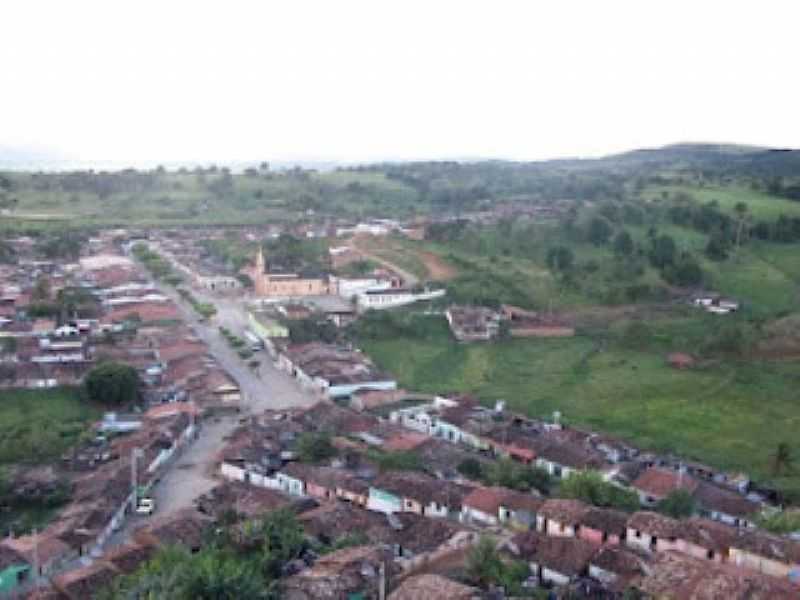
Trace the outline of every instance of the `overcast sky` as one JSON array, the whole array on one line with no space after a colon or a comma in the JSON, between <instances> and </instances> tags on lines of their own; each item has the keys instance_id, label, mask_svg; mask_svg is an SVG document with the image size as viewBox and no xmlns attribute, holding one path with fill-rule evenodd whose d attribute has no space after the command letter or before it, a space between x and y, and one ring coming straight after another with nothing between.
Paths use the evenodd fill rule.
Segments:
<instances>
[{"instance_id":1,"label":"overcast sky","mask_svg":"<svg viewBox=\"0 0 800 600\"><path fill-rule=\"evenodd\" d=\"M2 11L0 145L51 148L79 160L149 161L291 159L363 160L393 158L497 157L524 159L595 155L680 141L719 141L800 147L800 2L715 0L461 1L265 1L21 0L5 3Z\"/></svg>"}]
</instances>

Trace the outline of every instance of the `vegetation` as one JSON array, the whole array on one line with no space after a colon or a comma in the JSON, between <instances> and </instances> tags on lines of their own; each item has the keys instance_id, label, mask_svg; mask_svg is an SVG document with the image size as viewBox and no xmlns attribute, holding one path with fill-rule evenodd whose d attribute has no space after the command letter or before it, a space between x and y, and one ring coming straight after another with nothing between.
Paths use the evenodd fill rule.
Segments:
<instances>
[{"instance_id":1,"label":"vegetation","mask_svg":"<svg viewBox=\"0 0 800 600\"><path fill-rule=\"evenodd\" d=\"M104 406L123 407L128 407L138 401L141 384L138 374L134 368L125 364L109 361L95 366L86 376L84 384L87 395L91 401Z\"/></svg>"},{"instance_id":2,"label":"vegetation","mask_svg":"<svg viewBox=\"0 0 800 600\"><path fill-rule=\"evenodd\" d=\"M96 405L82 400L78 391L70 388L55 388L46 390L3 390L0 405L0 466L26 462L45 463L58 459L66 450L74 445L88 429L89 425L99 417L101 412Z\"/></svg>"},{"instance_id":3,"label":"vegetation","mask_svg":"<svg viewBox=\"0 0 800 600\"><path fill-rule=\"evenodd\" d=\"M101 596L106 600L120 600L134 598L173 598L177 600L255 600L279 598L278 580L285 564L298 557L305 547L302 529L291 512L279 509L256 521L243 523L235 523L209 534L209 542L195 555L187 550L175 547L162 549L153 558L131 575L118 578Z\"/></svg>"},{"instance_id":4,"label":"vegetation","mask_svg":"<svg viewBox=\"0 0 800 600\"><path fill-rule=\"evenodd\" d=\"M488 536L482 536L478 542L468 550L466 560L466 571L469 578L484 589L491 585L502 586L509 595L518 596L523 594L522 583L529 577L530 571L528 565L522 561L506 561L501 557L496 540Z\"/></svg>"},{"instance_id":5,"label":"vegetation","mask_svg":"<svg viewBox=\"0 0 800 600\"><path fill-rule=\"evenodd\" d=\"M7 473L0 471L0 527L3 531L11 532L15 535L23 535L29 533L35 528L40 529L45 526L63 505L67 503L70 497L70 487L66 481L60 480L31 489L25 488L17 489Z\"/></svg>"},{"instance_id":6,"label":"vegetation","mask_svg":"<svg viewBox=\"0 0 800 600\"><path fill-rule=\"evenodd\" d=\"M634 492L605 481L599 473L591 471L584 472L573 472L559 485L558 496L568 498L578 499L595 506L613 508L620 510L631 512L639 509L640 505L638 495Z\"/></svg>"},{"instance_id":7,"label":"vegetation","mask_svg":"<svg viewBox=\"0 0 800 600\"><path fill-rule=\"evenodd\" d=\"M800 511L796 510L791 510L779 511L771 514L763 515L758 522L758 526L773 533L780 534L786 534L800 532Z\"/></svg>"},{"instance_id":8,"label":"vegetation","mask_svg":"<svg viewBox=\"0 0 800 600\"><path fill-rule=\"evenodd\" d=\"M718 317L689 308L666 313L641 310L637 319L624 318L610 324L603 309L586 309L587 331L571 339L513 339L494 344L466 345L453 341L444 318L401 313L368 315L351 330L358 344L383 368L395 375L403 387L430 393L448 390L473 393L492 405L499 397L506 400L510 408L536 417L548 417L558 409L569 421L620 436L646 449L675 452L722 468L747 471L762 481L771 481L789 495L800 493L800 479L794 471L775 476L772 469L774 449L763 444L763 439L792 439L797 424L796 388L800 365L790 362L771 363L753 357L741 358L738 331L747 339L747 321L744 315L727 317L723 328ZM695 369L676 371L664 359L670 351L704 351L711 360ZM599 319L602 329L592 324Z\"/></svg>"},{"instance_id":9,"label":"vegetation","mask_svg":"<svg viewBox=\"0 0 800 600\"><path fill-rule=\"evenodd\" d=\"M213 303L200 302L191 292L183 288L178 288L178 292L183 299L190 304L197 314L203 319L209 319L216 315L217 310Z\"/></svg>"},{"instance_id":10,"label":"vegetation","mask_svg":"<svg viewBox=\"0 0 800 600\"><path fill-rule=\"evenodd\" d=\"M335 343L339 338L339 332L335 324L323 317L312 317L304 319L286 321L286 324L289 330L289 337L292 343L306 343L315 341L319 341L327 343Z\"/></svg>"},{"instance_id":11,"label":"vegetation","mask_svg":"<svg viewBox=\"0 0 800 600\"><path fill-rule=\"evenodd\" d=\"M678 489L673 491L666 497L657 504L656 509L660 512L673 518L680 519L689 517L693 515L696 509L696 505L691 493L684 489Z\"/></svg>"},{"instance_id":12,"label":"vegetation","mask_svg":"<svg viewBox=\"0 0 800 600\"><path fill-rule=\"evenodd\" d=\"M302 434L298 439L296 447L297 454L300 461L308 463L320 463L330 459L336 456L337 452L336 448L332 444L330 434L324 433L312 433L308 432Z\"/></svg>"},{"instance_id":13,"label":"vegetation","mask_svg":"<svg viewBox=\"0 0 800 600\"><path fill-rule=\"evenodd\" d=\"M171 264L159 254L151 249L145 244L140 243L133 246L132 251L135 256L139 259L154 278L173 284L182 281L182 277L175 272Z\"/></svg>"}]
</instances>

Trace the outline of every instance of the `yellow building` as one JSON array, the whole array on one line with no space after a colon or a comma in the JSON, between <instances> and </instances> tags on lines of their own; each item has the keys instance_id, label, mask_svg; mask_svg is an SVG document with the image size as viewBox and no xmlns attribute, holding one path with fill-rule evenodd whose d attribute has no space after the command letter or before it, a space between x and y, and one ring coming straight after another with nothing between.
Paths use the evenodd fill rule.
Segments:
<instances>
[{"instance_id":1,"label":"yellow building","mask_svg":"<svg viewBox=\"0 0 800 600\"><path fill-rule=\"evenodd\" d=\"M253 281L255 294L260 297L295 297L337 294L336 283L326 276L314 277L304 277L296 273L270 273L266 271L266 264L263 249L259 248L256 258L255 265L248 274Z\"/></svg>"}]
</instances>

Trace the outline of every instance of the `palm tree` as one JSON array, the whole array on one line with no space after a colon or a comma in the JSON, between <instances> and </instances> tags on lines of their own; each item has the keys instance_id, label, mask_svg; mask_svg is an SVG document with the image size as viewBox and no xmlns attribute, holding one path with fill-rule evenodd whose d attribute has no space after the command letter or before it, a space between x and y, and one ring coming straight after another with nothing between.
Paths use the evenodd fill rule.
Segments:
<instances>
[{"instance_id":1,"label":"palm tree","mask_svg":"<svg viewBox=\"0 0 800 600\"><path fill-rule=\"evenodd\" d=\"M778 475L791 469L793 461L792 452L787 442L780 442L777 446L772 458L773 461L772 468L774 474Z\"/></svg>"}]
</instances>

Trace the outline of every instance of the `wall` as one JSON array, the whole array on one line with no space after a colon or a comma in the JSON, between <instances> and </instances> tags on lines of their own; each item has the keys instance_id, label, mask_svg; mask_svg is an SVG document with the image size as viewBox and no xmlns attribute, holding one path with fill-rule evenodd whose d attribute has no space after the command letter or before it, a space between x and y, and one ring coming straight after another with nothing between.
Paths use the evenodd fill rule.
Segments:
<instances>
[{"instance_id":1,"label":"wall","mask_svg":"<svg viewBox=\"0 0 800 600\"><path fill-rule=\"evenodd\" d=\"M403 511L403 507L401 499L386 491L370 487L367 505L368 509L386 514Z\"/></svg>"},{"instance_id":2,"label":"wall","mask_svg":"<svg viewBox=\"0 0 800 600\"><path fill-rule=\"evenodd\" d=\"M462 506L462 521L469 523L475 522L490 525L496 525L499 521L498 515L487 514L477 509L466 506Z\"/></svg>"}]
</instances>

